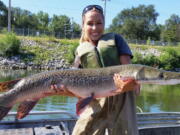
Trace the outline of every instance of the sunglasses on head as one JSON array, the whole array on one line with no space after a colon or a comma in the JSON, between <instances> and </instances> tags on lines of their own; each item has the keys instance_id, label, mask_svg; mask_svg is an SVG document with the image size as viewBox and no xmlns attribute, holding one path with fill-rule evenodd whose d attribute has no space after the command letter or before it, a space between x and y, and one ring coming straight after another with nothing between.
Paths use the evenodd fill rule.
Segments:
<instances>
[{"instance_id":1,"label":"sunglasses on head","mask_svg":"<svg viewBox=\"0 0 180 135\"><path fill-rule=\"evenodd\" d=\"M93 9L94 8L98 10L102 15L103 13L103 8L101 6L97 5L90 5L86 7L85 7L82 14L83 15L87 12Z\"/></svg>"}]
</instances>

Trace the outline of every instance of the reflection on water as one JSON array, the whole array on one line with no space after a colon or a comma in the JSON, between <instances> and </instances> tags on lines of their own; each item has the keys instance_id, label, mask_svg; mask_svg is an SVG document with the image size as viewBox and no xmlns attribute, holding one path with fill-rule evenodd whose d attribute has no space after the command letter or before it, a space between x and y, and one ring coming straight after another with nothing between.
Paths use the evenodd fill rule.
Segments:
<instances>
[{"instance_id":1,"label":"reflection on water","mask_svg":"<svg viewBox=\"0 0 180 135\"><path fill-rule=\"evenodd\" d=\"M75 110L77 99L75 98L63 96L50 96L52 97L48 97L41 99L40 100L33 109L33 111L54 111L61 110L71 112L73 114L75 114ZM23 77L37 73L41 72L43 71L36 71L30 70L32 71L22 70L0 70L0 82L6 81L8 80L12 80L14 79ZM18 104L14 106L11 111L16 111L18 106ZM31 116L33 117L29 117L26 119L31 119L35 117L36 116ZM39 115L38 118L40 117ZM62 115L61 117L63 117Z\"/></svg>"},{"instance_id":2,"label":"reflection on water","mask_svg":"<svg viewBox=\"0 0 180 135\"><path fill-rule=\"evenodd\" d=\"M165 86L155 85L143 85L142 87L140 96L137 97L137 105L145 112L162 112L171 111L180 112L180 103L179 105L180 99L180 85ZM51 96L53 97L49 97L41 99L38 103L33 110L34 111L47 111L64 110L69 112L73 114L75 114L75 108L77 100L76 98L61 96ZM13 79L29 75L40 72L41 71L36 71L16 70L17 71L9 70L1 70L0 73L0 81L12 80ZM16 111L17 106L15 106L12 110L12 111Z\"/></svg>"},{"instance_id":3,"label":"reflection on water","mask_svg":"<svg viewBox=\"0 0 180 135\"><path fill-rule=\"evenodd\" d=\"M0 73L0 82L11 80L19 78L24 77L28 75L30 75L35 73L42 72L37 70L36 71L30 70L29 71L25 70L2 70L1 68Z\"/></svg>"},{"instance_id":4,"label":"reflection on water","mask_svg":"<svg viewBox=\"0 0 180 135\"><path fill-rule=\"evenodd\" d=\"M137 99L137 105L145 112L168 112L166 111L180 112L180 103L179 105L180 99L180 85L143 85L142 88L140 96Z\"/></svg>"}]
</instances>

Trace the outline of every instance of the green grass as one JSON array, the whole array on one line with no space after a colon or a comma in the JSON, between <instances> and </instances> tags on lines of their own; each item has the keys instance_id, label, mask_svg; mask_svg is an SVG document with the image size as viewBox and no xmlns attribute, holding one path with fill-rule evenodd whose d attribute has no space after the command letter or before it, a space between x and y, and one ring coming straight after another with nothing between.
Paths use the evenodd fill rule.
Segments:
<instances>
[{"instance_id":1,"label":"green grass","mask_svg":"<svg viewBox=\"0 0 180 135\"><path fill-rule=\"evenodd\" d=\"M56 41L54 42L51 43L53 44L44 44L42 43L52 41L47 38L37 37L39 38L33 38L29 39L32 40L34 39L36 42L39 41L37 42L44 45L34 46L30 46L22 48L29 53L34 55L33 59L30 60L33 60L35 63L40 64L46 62L54 58L59 58L61 57L65 59L70 63L72 63L74 59L74 55L76 48L79 44L79 39L72 40L64 39L56 39ZM147 65L162 68L168 70L174 70L174 68L176 68L180 66L179 64L180 50L180 46L158 46L142 45L138 45L130 44L130 48L133 50L142 50L140 51L151 49L156 49L161 52L161 56L159 57L152 54L148 54L147 56L142 56L142 55L135 52L133 62L134 63L144 64ZM60 45L55 44L52 43L59 43ZM26 56L25 59L27 60ZM61 52L66 52L64 53Z\"/></svg>"},{"instance_id":2,"label":"green grass","mask_svg":"<svg viewBox=\"0 0 180 135\"><path fill-rule=\"evenodd\" d=\"M79 39L72 39L74 40L66 39L57 39L53 37L44 36L42 37L28 37L18 36L17 35L18 39L34 40L32 41L36 42L36 47L35 45L27 46L20 46L21 57L24 62L27 62L32 61L37 64L47 63L49 61L55 59L64 59L70 63L72 63L74 59L74 56L76 48L79 44ZM165 46L145 45L129 44L129 45L131 49L134 53L133 63L145 64L148 65L163 68L167 70L172 70L175 68L179 68L180 66L180 45L176 46ZM148 50L150 49L157 49L160 53L161 51L161 56L155 56L152 54L148 54L147 56L143 56L135 50L139 50L143 51ZM0 39L1 39L5 36L4 34L0 34Z\"/></svg>"},{"instance_id":3,"label":"green grass","mask_svg":"<svg viewBox=\"0 0 180 135\"><path fill-rule=\"evenodd\" d=\"M156 49L160 51L164 51L166 47L167 48L171 48L179 51L180 53L180 45L174 46L169 45L165 46L161 46L151 45L141 45L133 44L129 44L130 48L133 49L141 49L142 50L153 49L151 48Z\"/></svg>"},{"instance_id":4,"label":"green grass","mask_svg":"<svg viewBox=\"0 0 180 135\"><path fill-rule=\"evenodd\" d=\"M15 56L13 55L18 55L20 50L19 51L20 45L20 41L18 37L17 39L17 36L13 33L6 33L5 35L1 36L0 41L0 55L6 57Z\"/></svg>"}]
</instances>

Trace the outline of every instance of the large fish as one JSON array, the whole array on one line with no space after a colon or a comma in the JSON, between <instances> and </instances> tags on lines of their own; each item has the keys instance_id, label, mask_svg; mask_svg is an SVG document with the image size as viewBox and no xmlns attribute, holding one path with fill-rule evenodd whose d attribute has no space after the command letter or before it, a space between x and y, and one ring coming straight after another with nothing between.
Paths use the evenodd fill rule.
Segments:
<instances>
[{"instance_id":1,"label":"large fish","mask_svg":"<svg viewBox=\"0 0 180 135\"><path fill-rule=\"evenodd\" d=\"M77 105L77 113L81 112L89 102L95 98L100 98L102 97L113 96L120 93L118 92L113 79L114 74L118 74L122 77L131 77L136 79L140 83L156 84L165 85L169 85L180 84L180 73L176 72L170 72L161 70L151 67L143 65L127 64L129 65L124 65L108 67L104 68L92 69L76 69L68 70L52 71L36 74L25 78L19 79L13 81L5 82L0 83L0 90L3 91L8 90L8 91L0 95L0 120L5 116L6 116L9 111L16 103L20 103L17 113L17 118L21 118L25 117L38 101L39 99L47 96L56 95L61 95L74 96L80 98L80 99ZM52 89L50 87L55 85L60 86L65 86L65 90Z\"/></svg>"}]
</instances>

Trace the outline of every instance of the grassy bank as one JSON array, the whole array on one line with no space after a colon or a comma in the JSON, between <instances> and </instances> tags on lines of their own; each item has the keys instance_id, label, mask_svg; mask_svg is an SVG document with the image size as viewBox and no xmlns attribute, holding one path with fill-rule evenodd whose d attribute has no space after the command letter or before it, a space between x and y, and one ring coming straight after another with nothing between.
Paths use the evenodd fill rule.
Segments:
<instances>
[{"instance_id":1,"label":"grassy bank","mask_svg":"<svg viewBox=\"0 0 180 135\"><path fill-rule=\"evenodd\" d=\"M131 50L135 51L133 52L134 56L133 63L138 63L155 67L161 68L167 70L175 70L179 68L180 68L180 46L159 46L141 45L136 45L130 44ZM144 53L144 54L141 52L150 52L148 53Z\"/></svg>"},{"instance_id":2,"label":"grassy bank","mask_svg":"<svg viewBox=\"0 0 180 135\"><path fill-rule=\"evenodd\" d=\"M64 59L70 63L72 63L74 58L74 52L79 43L79 39L70 40L66 39L57 39L53 37L28 37L16 36L17 39L12 38L12 39L14 41L10 42L13 47L13 43L14 42L18 39L21 43L16 55L20 56L23 61L27 62L31 61L37 64L48 63L48 61L50 61L54 59ZM129 44L134 56L133 61L133 63L138 63L165 69L166 70L175 70L176 68L180 68L180 46L158 46ZM6 41L12 40L11 39L11 37L7 40L5 35L0 35L0 52L6 51L6 49L2 50L3 46L8 46L9 42ZM1 56L5 57L9 57L13 54L9 55L5 54L7 53L1 53Z\"/></svg>"}]
</instances>

